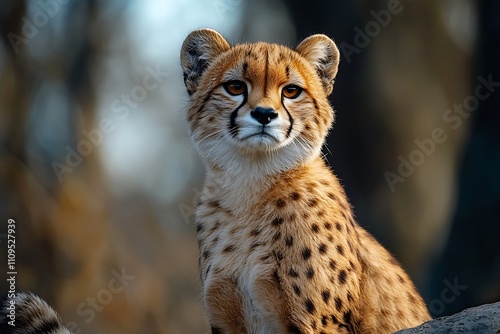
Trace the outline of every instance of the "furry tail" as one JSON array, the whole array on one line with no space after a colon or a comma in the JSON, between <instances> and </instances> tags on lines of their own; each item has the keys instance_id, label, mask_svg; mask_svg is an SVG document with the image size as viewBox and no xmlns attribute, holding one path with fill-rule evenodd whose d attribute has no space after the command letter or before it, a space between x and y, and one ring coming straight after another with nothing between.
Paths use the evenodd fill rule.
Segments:
<instances>
[{"instance_id":1,"label":"furry tail","mask_svg":"<svg viewBox=\"0 0 500 334\"><path fill-rule=\"evenodd\" d=\"M43 300L37 296L31 293L17 293L14 299L7 299L5 296L0 302L0 333L5 334L72 334L69 330L63 326L61 319L53 309Z\"/></svg>"}]
</instances>

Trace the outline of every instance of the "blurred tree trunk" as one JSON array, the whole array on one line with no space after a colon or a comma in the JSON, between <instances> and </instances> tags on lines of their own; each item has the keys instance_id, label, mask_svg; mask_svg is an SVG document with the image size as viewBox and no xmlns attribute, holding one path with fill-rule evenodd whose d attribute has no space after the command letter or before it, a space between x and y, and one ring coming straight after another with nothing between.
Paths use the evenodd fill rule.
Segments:
<instances>
[{"instance_id":1,"label":"blurred tree trunk","mask_svg":"<svg viewBox=\"0 0 500 334\"><path fill-rule=\"evenodd\" d=\"M476 62L477 72L485 79L491 78L495 86L486 99L480 102L479 108L471 114L472 124L470 138L465 148L459 175L459 193L457 206L448 243L442 256L436 263L429 281L436 282L457 278L460 284L468 287L457 296L461 303L446 304L442 314L452 314L466 307L492 302L500 300L500 247L498 247L498 239L500 235L500 166L500 133L498 129L500 122L500 44L500 27L498 20L500 13L500 2L493 0L481 0L479 4L479 29L478 58ZM437 296L441 293L442 285L434 285L432 294ZM483 87L482 93L489 92Z\"/></svg>"},{"instance_id":2,"label":"blurred tree trunk","mask_svg":"<svg viewBox=\"0 0 500 334\"><path fill-rule=\"evenodd\" d=\"M66 144L76 150L81 139L81 128L92 128L95 114L95 91L90 76L93 63L100 57L99 45L94 44L87 28L87 22L96 20L97 8L93 1L63 4L52 8L54 18L37 7L34 12L39 12L50 20L61 20L66 29L72 29L72 33L66 35L60 48L51 43L37 50L36 45L50 33L50 24L40 24L37 29L26 27L26 21L34 22L33 14L27 11L26 1L12 1L2 4L0 28L4 50L0 102L3 125L2 144L3 150L0 166L1 197L6 209L1 219L12 218L16 220L17 257L17 289L22 290L32 290L51 302L59 309L66 323L78 317L73 305L77 305L93 294L109 280L109 272L115 265L108 241L109 225L106 211L107 193L101 178L97 150L82 159L70 173L63 174L60 181L51 165L55 161L65 164ZM62 117L54 120L62 123L61 127L51 123L49 129L42 129L37 122L48 119L54 111L46 107L50 105L50 94L56 91L62 94L68 103L52 106L63 110ZM61 146L52 146L48 137L40 135L42 130L60 137ZM9 36L13 33L26 39L15 47ZM74 328L89 332L87 324L83 323ZM114 325L119 330L106 332L123 333L126 326ZM6 259L6 248L1 246L2 259ZM6 290L5 280L1 281L2 292ZM60 131L69 135L65 136L54 133ZM27 29L33 29L32 35L26 33ZM120 307L118 302L109 308ZM6 222L1 222L3 232Z\"/></svg>"}]
</instances>

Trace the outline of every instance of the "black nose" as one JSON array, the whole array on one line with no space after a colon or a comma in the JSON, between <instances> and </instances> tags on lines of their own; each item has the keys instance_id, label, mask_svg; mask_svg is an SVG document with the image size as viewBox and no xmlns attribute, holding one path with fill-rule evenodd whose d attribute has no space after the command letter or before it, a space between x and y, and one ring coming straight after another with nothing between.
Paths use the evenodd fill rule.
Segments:
<instances>
[{"instance_id":1,"label":"black nose","mask_svg":"<svg viewBox=\"0 0 500 334\"><path fill-rule=\"evenodd\" d=\"M278 114L274 109L270 108L268 108L258 107L251 111L251 116L263 125L270 123L273 119L277 118Z\"/></svg>"}]
</instances>

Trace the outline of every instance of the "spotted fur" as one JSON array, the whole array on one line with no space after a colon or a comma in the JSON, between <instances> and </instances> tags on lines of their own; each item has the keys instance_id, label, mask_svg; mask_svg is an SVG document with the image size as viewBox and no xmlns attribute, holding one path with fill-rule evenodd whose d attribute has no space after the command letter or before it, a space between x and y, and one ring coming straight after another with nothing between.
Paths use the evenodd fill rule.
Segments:
<instances>
[{"instance_id":1,"label":"spotted fur","mask_svg":"<svg viewBox=\"0 0 500 334\"><path fill-rule=\"evenodd\" d=\"M47 303L37 296L31 293L17 293L13 300L15 308L12 312L9 308L11 304L11 300L7 298L1 302L0 314L0 333L5 334L72 334L69 330L63 326L62 322L57 314ZM15 318L8 317L13 314Z\"/></svg>"},{"instance_id":2,"label":"spotted fur","mask_svg":"<svg viewBox=\"0 0 500 334\"><path fill-rule=\"evenodd\" d=\"M334 113L326 97L331 93L339 62L339 52L334 42L324 35L312 35L293 49L280 45L263 43L231 45L218 33L207 28L192 32L186 39L181 50L181 62L187 89L190 96L186 117L193 143L206 167L206 180L196 212L196 227L199 246L199 265L203 302L213 333L317 333L391 333L397 330L418 325L430 318L426 307L410 279L394 258L356 222L342 186L323 160L320 153L324 140L334 120Z\"/></svg>"}]
</instances>

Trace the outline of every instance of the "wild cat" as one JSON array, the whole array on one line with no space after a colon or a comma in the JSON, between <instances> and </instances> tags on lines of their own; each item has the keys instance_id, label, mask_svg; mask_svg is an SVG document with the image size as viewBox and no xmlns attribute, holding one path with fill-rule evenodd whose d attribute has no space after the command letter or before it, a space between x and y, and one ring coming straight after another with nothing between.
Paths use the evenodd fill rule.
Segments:
<instances>
[{"instance_id":1,"label":"wild cat","mask_svg":"<svg viewBox=\"0 0 500 334\"><path fill-rule=\"evenodd\" d=\"M312 35L293 48L261 42L231 46L219 33L210 29L200 29L189 34L183 43L180 57L189 100L186 117L192 140L206 167L205 183L196 212L196 227L199 246L199 266L203 302L213 333L391 333L400 329L416 326L430 319L429 312L411 280L395 259L367 232L357 224L345 193L337 178L325 164L320 151L335 116L327 97L332 91L339 63L339 52L334 42L325 35Z\"/></svg>"}]
</instances>

